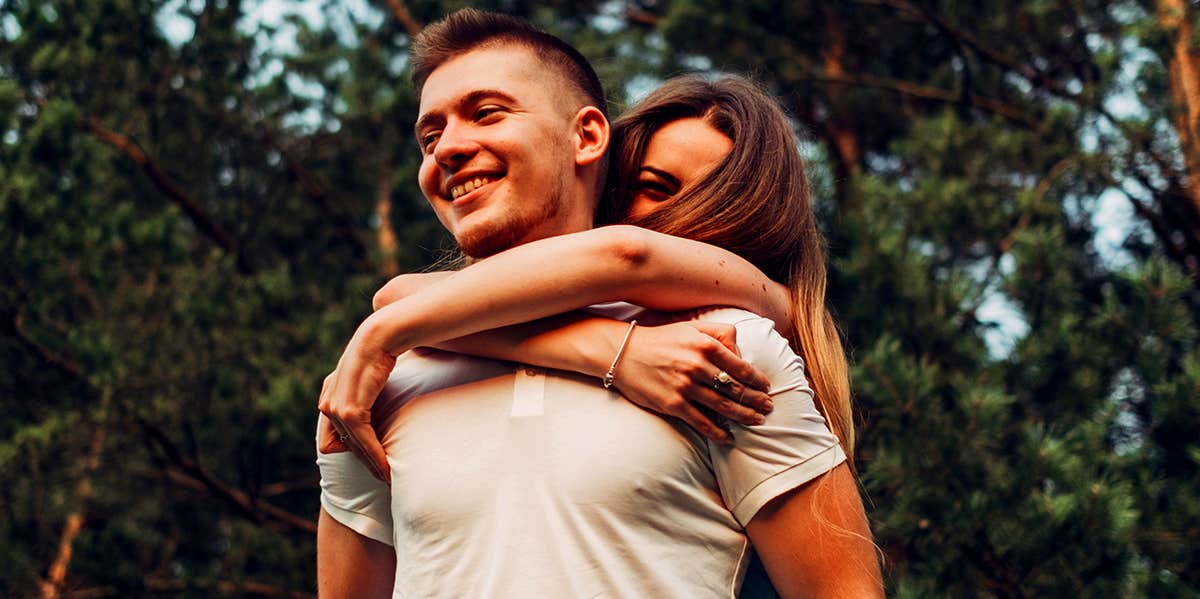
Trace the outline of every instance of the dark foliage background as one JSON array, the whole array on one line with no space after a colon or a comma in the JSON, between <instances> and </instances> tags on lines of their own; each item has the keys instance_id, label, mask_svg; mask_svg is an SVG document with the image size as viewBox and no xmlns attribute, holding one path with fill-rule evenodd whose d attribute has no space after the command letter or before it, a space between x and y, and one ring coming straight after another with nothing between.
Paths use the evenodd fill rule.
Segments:
<instances>
[{"instance_id":1,"label":"dark foliage background","mask_svg":"<svg viewBox=\"0 0 1200 599\"><path fill-rule=\"evenodd\" d=\"M1192 597L1200 594L1200 366L1200 38L1196 5L1183 0L845 1L607 0L479 3L530 19L572 41L594 60L618 106L673 73L697 69L751 72L779 96L804 136L833 260L831 299L854 351L854 383L862 415L859 463L877 539L886 555L889 592L899 597ZM410 128L416 104L404 73L410 35L463 2L380 0L257 3L234 0L0 0L0 477L0 596L307 596L314 587L313 535L317 496L312 440L316 392L379 285L394 273L418 269L449 246L413 182L418 157Z\"/></svg>"}]
</instances>

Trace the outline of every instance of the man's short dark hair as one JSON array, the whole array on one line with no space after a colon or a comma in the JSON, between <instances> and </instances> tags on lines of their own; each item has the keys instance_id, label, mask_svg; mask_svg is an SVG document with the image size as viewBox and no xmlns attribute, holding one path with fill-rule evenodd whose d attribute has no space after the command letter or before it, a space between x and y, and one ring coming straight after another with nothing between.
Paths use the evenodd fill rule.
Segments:
<instances>
[{"instance_id":1,"label":"man's short dark hair","mask_svg":"<svg viewBox=\"0 0 1200 599\"><path fill-rule=\"evenodd\" d=\"M468 8L459 10L428 26L414 39L411 60L413 82L419 97L426 81L432 72L443 63L457 56L477 49L511 45L527 48L542 62L558 71L564 82L580 94L583 104L595 106L607 117L607 107L602 86L597 75L585 57L561 39L537 29L525 21L506 15Z\"/></svg>"}]
</instances>

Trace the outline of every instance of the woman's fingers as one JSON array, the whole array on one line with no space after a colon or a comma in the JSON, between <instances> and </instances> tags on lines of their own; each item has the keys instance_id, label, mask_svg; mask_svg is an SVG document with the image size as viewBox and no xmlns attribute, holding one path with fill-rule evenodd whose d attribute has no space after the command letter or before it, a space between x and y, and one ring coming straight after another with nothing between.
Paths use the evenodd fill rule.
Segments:
<instances>
[{"instance_id":1,"label":"woman's fingers","mask_svg":"<svg viewBox=\"0 0 1200 599\"><path fill-rule=\"evenodd\" d=\"M715 423L713 419L703 413L695 406L683 401L674 415L682 420L694 430L703 436L721 445L730 445L733 441L733 437L729 431Z\"/></svg>"},{"instance_id":2,"label":"woman's fingers","mask_svg":"<svg viewBox=\"0 0 1200 599\"><path fill-rule=\"evenodd\" d=\"M385 451L368 419L364 422L357 418L342 418L332 415L331 420L340 440L371 472L376 478L386 483L390 483L390 472Z\"/></svg>"},{"instance_id":3,"label":"woman's fingers","mask_svg":"<svg viewBox=\"0 0 1200 599\"><path fill-rule=\"evenodd\" d=\"M712 363L714 370L711 376L705 371L706 380L696 380L698 386L710 388L727 398L762 414L769 414L773 409L772 401L765 391L767 387L765 376L742 358L723 347L708 352L708 358ZM723 382L719 379L721 371L729 375L729 382Z\"/></svg>"},{"instance_id":4,"label":"woman's fingers","mask_svg":"<svg viewBox=\"0 0 1200 599\"><path fill-rule=\"evenodd\" d=\"M344 382L344 372L339 368L327 376L323 384L318 406L324 417L320 430L319 449L325 453L334 453L349 450L363 463L376 478L384 482L390 482L390 471L385 452L371 424L369 407L357 407L347 400L358 392L353 380Z\"/></svg>"},{"instance_id":5,"label":"woman's fingers","mask_svg":"<svg viewBox=\"0 0 1200 599\"><path fill-rule=\"evenodd\" d=\"M345 444L341 442L339 434L333 424L331 419L321 416L318 436L318 449L321 453L328 454L345 452L349 450Z\"/></svg>"},{"instance_id":6,"label":"woman's fingers","mask_svg":"<svg viewBox=\"0 0 1200 599\"><path fill-rule=\"evenodd\" d=\"M719 342L719 346L714 345L706 351L707 357L718 369L726 372L735 379L751 388L761 391L767 391L769 387L769 380L767 376L741 357L738 353L736 342L736 328L731 325L698 321L687 323L701 332L713 338Z\"/></svg>"},{"instance_id":7,"label":"woman's fingers","mask_svg":"<svg viewBox=\"0 0 1200 599\"><path fill-rule=\"evenodd\" d=\"M693 402L706 406L720 416L747 426L762 424L764 420L763 415L751 407L741 404L717 390L710 387L697 385L690 391L688 399Z\"/></svg>"},{"instance_id":8,"label":"woman's fingers","mask_svg":"<svg viewBox=\"0 0 1200 599\"><path fill-rule=\"evenodd\" d=\"M319 418L318 435L318 451L325 454L345 452L349 449L340 439L340 434L336 429L332 420L322 413ZM335 370L324 378L319 398L318 407L321 411L328 409L329 401L336 379L337 371Z\"/></svg>"},{"instance_id":9,"label":"woman's fingers","mask_svg":"<svg viewBox=\"0 0 1200 599\"><path fill-rule=\"evenodd\" d=\"M762 415L770 414L773 409L773 402L768 394L743 384L735 377L728 383L721 383L715 380L715 375L713 379L705 382L698 382L698 386L709 388L721 396Z\"/></svg>"},{"instance_id":10,"label":"woman's fingers","mask_svg":"<svg viewBox=\"0 0 1200 599\"><path fill-rule=\"evenodd\" d=\"M616 382L618 389L633 402L656 412L678 417L702 435L718 443L732 443L732 437L726 428L729 422L752 426L764 423L763 415L774 409L770 397L764 392L769 386L768 378L737 354L736 328L725 323L684 322L656 327L647 327L629 343Z\"/></svg>"}]
</instances>

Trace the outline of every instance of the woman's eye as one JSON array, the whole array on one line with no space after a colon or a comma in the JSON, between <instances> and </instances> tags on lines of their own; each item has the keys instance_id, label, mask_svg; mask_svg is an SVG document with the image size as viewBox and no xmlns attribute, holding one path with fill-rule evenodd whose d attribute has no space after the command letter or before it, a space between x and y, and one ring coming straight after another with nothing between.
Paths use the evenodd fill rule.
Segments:
<instances>
[{"instance_id":1,"label":"woman's eye","mask_svg":"<svg viewBox=\"0 0 1200 599\"><path fill-rule=\"evenodd\" d=\"M664 184L654 181L640 181L635 186L634 190L635 194L642 195L657 201L662 201L671 197L675 193L669 187Z\"/></svg>"}]
</instances>

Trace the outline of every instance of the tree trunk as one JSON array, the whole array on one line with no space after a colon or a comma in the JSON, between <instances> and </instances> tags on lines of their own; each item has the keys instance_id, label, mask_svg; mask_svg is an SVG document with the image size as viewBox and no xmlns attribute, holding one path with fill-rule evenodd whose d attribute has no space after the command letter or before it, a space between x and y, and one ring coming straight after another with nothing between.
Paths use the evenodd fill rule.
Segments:
<instances>
[{"instance_id":1,"label":"tree trunk","mask_svg":"<svg viewBox=\"0 0 1200 599\"><path fill-rule=\"evenodd\" d=\"M1185 0L1157 0L1158 22L1172 38L1171 53L1167 61L1170 90L1175 109L1173 121L1179 140L1184 160L1185 190L1194 212L1200 215L1200 50L1193 43L1195 13ZM1200 231L1192 231L1193 235L1200 237Z\"/></svg>"},{"instance_id":2,"label":"tree trunk","mask_svg":"<svg viewBox=\"0 0 1200 599\"><path fill-rule=\"evenodd\" d=\"M827 121L826 127L838 164L839 176L847 179L859 172L862 154L857 138L843 107L843 97L845 86L839 83L827 83L825 87L830 104L830 117ZM823 50L822 56L824 69L834 80L843 79L848 74L845 62L846 44L844 27L834 7L824 7L823 12L831 43Z\"/></svg>"},{"instance_id":3,"label":"tree trunk","mask_svg":"<svg viewBox=\"0 0 1200 599\"><path fill-rule=\"evenodd\" d=\"M379 222L379 227L377 235L378 247L381 256L380 273L390 278L396 276L399 272L397 257L398 242L391 218L391 210L392 206L391 197L393 174L391 155L384 155L382 163L376 190L376 216Z\"/></svg>"},{"instance_id":4,"label":"tree trunk","mask_svg":"<svg viewBox=\"0 0 1200 599\"><path fill-rule=\"evenodd\" d=\"M93 430L84 471L76 489L76 500L78 504L77 510L69 515L61 533L59 547L54 560L48 570L47 577L41 584L41 598L46 599L57 599L61 593L73 552L73 542L82 530L85 519L84 515L92 494L91 477L97 468L105 435L103 424L97 424Z\"/></svg>"}]
</instances>

